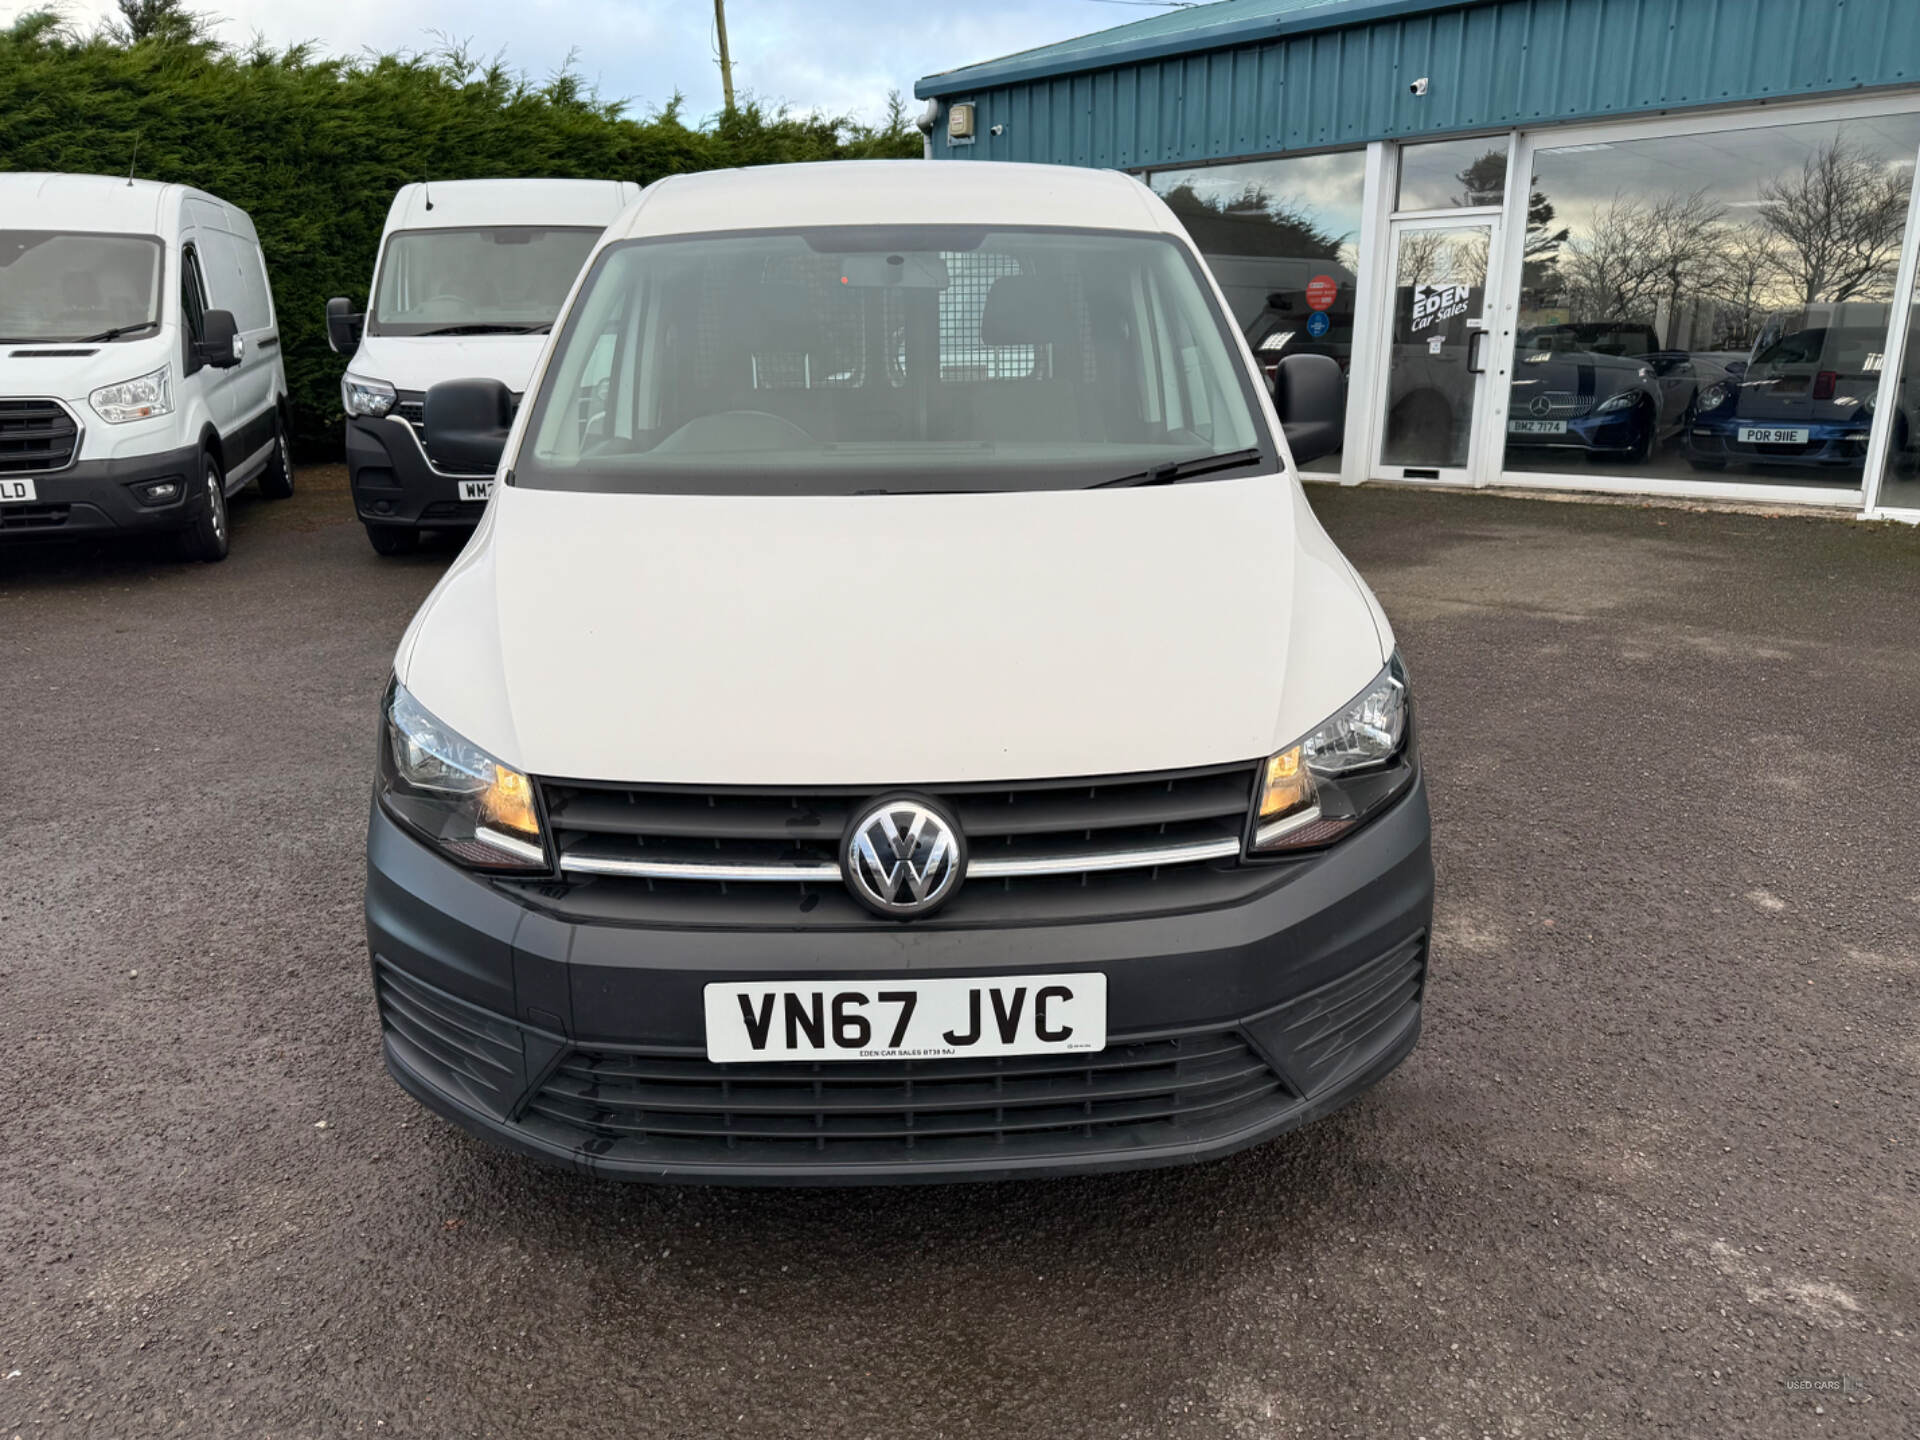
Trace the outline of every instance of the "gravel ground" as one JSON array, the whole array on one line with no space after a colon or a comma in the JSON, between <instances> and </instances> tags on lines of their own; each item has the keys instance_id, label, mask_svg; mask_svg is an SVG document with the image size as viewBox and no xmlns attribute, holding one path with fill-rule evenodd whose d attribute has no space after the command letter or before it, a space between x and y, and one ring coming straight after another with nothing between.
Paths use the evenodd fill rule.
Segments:
<instances>
[{"instance_id":1,"label":"gravel ground","mask_svg":"<svg viewBox=\"0 0 1920 1440\"><path fill-rule=\"evenodd\" d=\"M1920 534L1850 522L1365 489L1312 496L1395 620L1421 698L1440 882L1435 963L1421 1048L1388 1082L1331 1120L1213 1166L1091 1181L855 1192L681 1191L596 1184L493 1152L416 1108L382 1072L360 925L361 849L378 693L404 622L454 551L380 561L349 521L340 471L308 469L292 502L237 501L230 562L184 567L143 552L0 552L0 721L11 819L0 833L0 1238L0 1436L774 1436L1910 1436L1920 1433L1920 1037L1920 762ZM1795 1377L1855 1389L1794 1392Z\"/></svg>"}]
</instances>

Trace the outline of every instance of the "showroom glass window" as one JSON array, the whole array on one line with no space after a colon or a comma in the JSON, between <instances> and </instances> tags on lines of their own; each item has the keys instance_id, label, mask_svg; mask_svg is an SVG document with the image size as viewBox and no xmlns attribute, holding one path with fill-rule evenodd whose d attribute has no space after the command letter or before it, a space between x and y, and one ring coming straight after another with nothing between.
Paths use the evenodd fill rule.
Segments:
<instances>
[{"instance_id":1,"label":"showroom glass window","mask_svg":"<svg viewBox=\"0 0 1920 1440\"><path fill-rule=\"evenodd\" d=\"M1345 371L1350 363L1365 156L1361 150L1338 153L1160 171L1150 177L1151 186L1175 212L1206 259L1268 378L1284 354L1307 353L1331 355ZM1338 453L1308 463L1307 470L1338 472Z\"/></svg>"},{"instance_id":2,"label":"showroom glass window","mask_svg":"<svg viewBox=\"0 0 1920 1440\"><path fill-rule=\"evenodd\" d=\"M1624 476L1702 478L1848 489L1860 486L1878 384L1887 360L1885 339L1920 134L1920 115L1907 114L1542 149L1536 153L1528 211L1505 461L1507 468L1561 472L1601 469Z\"/></svg>"},{"instance_id":3,"label":"showroom glass window","mask_svg":"<svg viewBox=\"0 0 1920 1440\"><path fill-rule=\"evenodd\" d=\"M1395 211L1403 212L1492 207L1503 205L1508 161L1508 137L1503 135L1436 142L1403 146L1400 152Z\"/></svg>"},{"instance_id":4,"label":"showroom glass window","mask_svg":"<svg viewBox=\"0 0 1920 1440\"><path fill-rule=\"evenodd\" d=\"M1916 303L1909 313L1906 337L1895 389L1895 411L1877 503L1883 508L1920 512L1920 303Z\"/></svg>"}]
</instances>

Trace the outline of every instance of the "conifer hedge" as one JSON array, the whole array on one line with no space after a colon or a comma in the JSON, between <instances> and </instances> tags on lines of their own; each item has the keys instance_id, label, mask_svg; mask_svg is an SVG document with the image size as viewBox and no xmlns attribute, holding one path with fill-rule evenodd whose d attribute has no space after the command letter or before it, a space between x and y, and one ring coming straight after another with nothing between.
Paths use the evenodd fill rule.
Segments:
<instances>
[{"instance_id":1,"label":"conifer hedge","mask_svg":"<svg viewBox=\"0 0 1920 1440\"><path fill-rule=\"evenodd\" d=\"M626 179L646 184L670 173L723 167L839 158L906 157L920 154L920 140L895 100L885 126L768 112L750 102L703 127L686 124L678 97L648 118L636 119L565 72L542 86L495 63L479 64L457 46L428 55L321 57L309 48L229 50L195 30L133 39L123 32L77 33L50 13L31 13L0 29L0 169L126 174L199 187L248 211L261 235L279 314L298 439L309 453L337 453L340 441L338 379L345 364L326 345L322 311L330 295L365 296L384 219L395 189L413 180L532 176Z\"/></svg>"}]
</instances>

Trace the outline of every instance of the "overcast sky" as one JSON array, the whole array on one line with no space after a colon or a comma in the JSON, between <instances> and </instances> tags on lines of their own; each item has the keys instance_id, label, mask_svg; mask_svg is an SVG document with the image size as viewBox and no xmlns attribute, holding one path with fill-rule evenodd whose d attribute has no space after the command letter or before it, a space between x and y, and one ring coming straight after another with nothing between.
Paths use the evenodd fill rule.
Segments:
<instances>
[{"instance_id":1,"label":"overcast sky","mask_svg":"<svg viewBox=\"0 0 1920 1440\"><path fill-rule=\"evenodd\" d=\"M220 38L243 45L256 31L276 46L311 39L328 53L431 49L438 34L468 42L479 57L503 56L509 66L543 80L577 50L576 70L608 98L629 98L638 114L664 103L677 87L686 93L690 115L707 116L720 108L720 84L714 57L711 0L197 0L190 7L213 19ZM737 85L761 98L801 109L879 118L889 88L908 96L920 76L1153 15L1162 8L1107 0L970 0L964 4L918 4L905 0L726 0ZM114 0L55 0L74 20L87 24L115 10ZM40 6L39 0L0 0L0 19Z\"/></svg>"}]
</instances>

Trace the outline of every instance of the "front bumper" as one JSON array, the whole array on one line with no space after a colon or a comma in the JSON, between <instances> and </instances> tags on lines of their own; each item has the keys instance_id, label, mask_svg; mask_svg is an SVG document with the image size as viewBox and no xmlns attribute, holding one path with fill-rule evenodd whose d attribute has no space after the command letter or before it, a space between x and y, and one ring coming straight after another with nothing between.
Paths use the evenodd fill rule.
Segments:
<instances>
[{"instance_id":1,"label":"front bumper","mask_svg":"<svg viewBox=\"0 0 1920 1440\"><path fill-rule=\"evenodd\" d=\"M199 447L190 447L121 459L81 460L62 471L35 476L36 500L27 504L0 504L0 542L149 535L177 531L198 520L208 501L198 479L201 461ZM179 483L176 498L158 505L144 504L137 490L140 485L170 481Z\"/></svg>"},{"instance_id":2,"label":"front bumper","mask_svg":"<svg viewBox=\"0 0 1920 1440\"><path fill-rule=\"evenodd\" d=\"M451 476L432 469L411 426L404 419L389 416L381 418L349 418L345 423L345 440L350 486L358 517L363 523L404 528L462 528L476 525L485 508L483 501L463 501L460 497L461 481L486 480L489 476Z\"/></svg>"},{"instance_id":3,"label":"front bumper","mask_svg":"<svg viewBox=\"0 0 1920 1440\"><path fill-rule=\"evenodd\" d=\"M1197 912L1088 923L941 930L879 924L838 931L660 929L566 923L445 862L373 808L365 912L387 1067L409 1093L470 1131L520 1152L607 1177L692 1182L813 1184L977 1180L1148 1167L1209 1159L1271 1137L1339 1107L1385 1075L1413 1048L1419 1032L1433 889L1428 810L1422 781L1384 814L1329 852L1274 868L1274 884L1243 903ZM1008 1060L717 1066L705 1060L702 989L709 982L785 976L883 978L1098 969L1107 977L1109 1046L1099 1054Z\"/></svg>"},{"instance_id":4,"label":"front bumper","mask_svg":"<svg viewBox=\"0 0 1920 1440\"><path fill-rule=\"evenodd\" d=\"M1721 421L1700 418L1688 433L1688 454L1696 460L1712 463L1732 463L1758 466L1823 467L1863 470L1871 424L1841 424L1790 420L1779 422L1781 427L1805 428L1809 433L1808 441L1799 444L1757 445L1738 441L1738 429L1769 423L1748 418Z\"/></svg>"}]
</instances>

